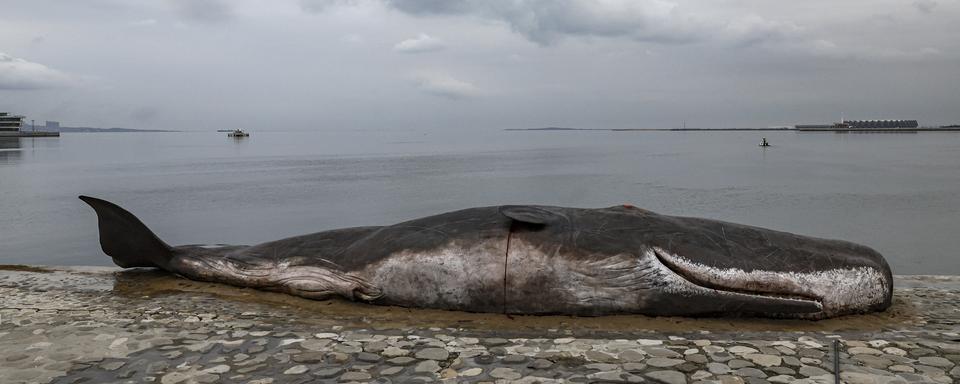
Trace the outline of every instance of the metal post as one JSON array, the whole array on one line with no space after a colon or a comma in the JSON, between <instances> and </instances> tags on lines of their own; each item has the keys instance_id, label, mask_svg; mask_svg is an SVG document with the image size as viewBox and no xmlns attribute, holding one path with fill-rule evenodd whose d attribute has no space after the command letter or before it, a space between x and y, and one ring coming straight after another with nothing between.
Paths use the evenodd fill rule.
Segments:
<instances>
[{"instance_id":1,"label":"metal post","mask_svg":"<svg viewBox=\"0 0 960 384\"><path fill-rule=\"evenodd\" d=\"M833 345L834 370L835 378L835 384L841 384L840 375L840 361L839 352L840 340L834 340Z\"/></svg>"},{"instance_id":2,"label":"metal post","mask_svg":"<svg viewBox=\"0 0 960 384\"><path fill-rule=\"evenodd\" d=\"M32 131L35 131L35 120L33 119L31 119L31 125Z\"/></svg>"}]
</instances>

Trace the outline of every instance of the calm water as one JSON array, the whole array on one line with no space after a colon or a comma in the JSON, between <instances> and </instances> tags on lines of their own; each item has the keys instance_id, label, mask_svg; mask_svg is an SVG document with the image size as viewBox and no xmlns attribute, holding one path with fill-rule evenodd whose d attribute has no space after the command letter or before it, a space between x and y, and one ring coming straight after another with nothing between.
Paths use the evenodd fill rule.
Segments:
<instances>
[{"instance_id":1,"label":"calm water","mask_svg":"<svg viewBox=\"0 0 960 384\"><path fill-rule=\"evenodd\" d=\"M337 227L385 224L469 206L527 203L595 207L629 203L663 213L708 217L818 236L845 239L873 246L885 255L897 274L960 274L960 133L882 134L802 134L790 132L510 132L494 130L479 132L252 132L251 138L236 141L221 133L122 133L66 134L59 138L0 139L0 263L71 265L110 265L110 260L99 250L94 212L75 197L83 193L111 200L135 213L168 243L228 243L249 244ZM775 146L764 150L757 146L761 136L767 136Z\"/></svg>"}]
</instances>

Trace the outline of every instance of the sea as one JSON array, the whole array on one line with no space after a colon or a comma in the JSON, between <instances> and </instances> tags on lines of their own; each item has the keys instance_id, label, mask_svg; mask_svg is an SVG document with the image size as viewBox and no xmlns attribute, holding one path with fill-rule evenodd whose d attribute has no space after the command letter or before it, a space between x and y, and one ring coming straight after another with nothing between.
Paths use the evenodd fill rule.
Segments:
<instances>
[{"instance_id":1,"label":"sea","mask_svg":"<svg viewBox=\"0 0 960 384\"><path fill-rule=\"evenodd\" d=\"M0 138L0 264L63 265L113 265L99 247L95 213L76 196L87 195L107 199L133 212L168 244L251 244L340 227L388 224L466 207L509 204L536 204L599 208L627 203L665 214L704 217L865 244L883 253L896 274L960 274L960 133L860 134L734 131L712 132L585 131L425 130L318 130L312 131L252 131L250 137L237 140L219 132L65 133L59 138ZM773 146L765 148L757 146L764 136Z\"/></svg>"}]
</instances>

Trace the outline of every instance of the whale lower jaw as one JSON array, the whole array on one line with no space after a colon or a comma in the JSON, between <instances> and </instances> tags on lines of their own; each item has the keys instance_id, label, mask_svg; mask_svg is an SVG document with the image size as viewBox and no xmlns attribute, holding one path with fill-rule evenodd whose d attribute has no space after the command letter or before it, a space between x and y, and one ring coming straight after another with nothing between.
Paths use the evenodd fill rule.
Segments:
<instances>
[{"instance_id":1,"label":"whale lower jaw","mask_svg":"<svg viewBox=\"0 0 960 384\"><path fill-rule=\"evenodd\" d=\"M760 302L779 302L801 308L798 312L781 313L782 317L819 319L849 314L868 312L884 305L887 301L892 282L881 271L868 267L843 268L811 272L789 272L756 270L750 271L734 268L718 268L697 263L658 247L653 247L649 252L671 272L689 284L728 295L742 295L755 297Z\"/></svg>"}]
</instances>

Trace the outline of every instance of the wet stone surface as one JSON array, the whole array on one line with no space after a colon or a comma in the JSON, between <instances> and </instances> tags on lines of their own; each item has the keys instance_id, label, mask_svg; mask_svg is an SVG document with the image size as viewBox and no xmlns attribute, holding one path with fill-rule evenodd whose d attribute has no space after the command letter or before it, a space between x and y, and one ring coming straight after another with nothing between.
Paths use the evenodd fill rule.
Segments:
<instances>
[{"instance_id":1,"label":"wet stone surface","mask_svg":"<svg viewBox=\"0 0 960 384\"><path fill-rule=\"evenodd\" d=\"M124 282L131 277L108 270L75 270L50 273L0 270L0 377L3 383L297 383L318 382L399 383L417 382L574 383L834 383L832 343L840 341L840 376L844 383L952 383L960 380L960 277L897 277L896 305L888 314L856 316L821 322L744 319L655 319L639 316L587 319L557 316L541 318L451 313L380 307L377 312L361 305L316 302L220 286L195 286L169 276L135 275L137 283ZM154 277L164 284L158 290L142 283Z\"/></svg>"}]
</instances>

